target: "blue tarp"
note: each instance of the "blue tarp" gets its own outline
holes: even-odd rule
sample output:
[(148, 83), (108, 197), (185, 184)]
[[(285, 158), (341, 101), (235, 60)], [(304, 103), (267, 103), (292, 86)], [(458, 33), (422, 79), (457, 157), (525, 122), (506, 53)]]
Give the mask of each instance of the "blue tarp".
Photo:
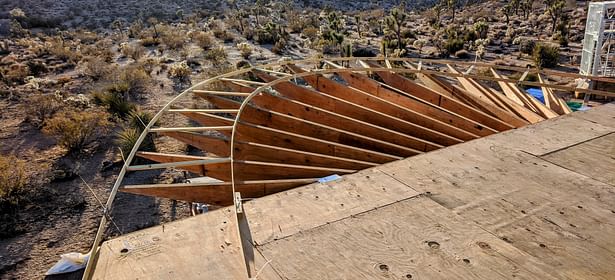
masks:
[(528, 88), (526, 91), (531, 95), (540, 101), (544, 104), (545, 102), (542, 90), (539, 88)]

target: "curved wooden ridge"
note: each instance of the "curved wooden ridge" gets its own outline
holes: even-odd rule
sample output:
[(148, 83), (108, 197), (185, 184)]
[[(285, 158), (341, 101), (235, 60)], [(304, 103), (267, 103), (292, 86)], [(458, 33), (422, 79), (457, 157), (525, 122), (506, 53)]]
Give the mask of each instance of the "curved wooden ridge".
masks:
[[(222, 205), (236, 205), (237, 214), (241, 213), (240, 199), (254, 198), (315, 182), (320, 178), (335, 174), (341, 175), (490, 135), (568, 113), (570, 109), (554, 90), (602, 93), (598, 91), (580, 90), (546, 83), (546, 76), (581, 77), (570, 73), (532, 71), (539, 75), (540, 83), (509, 79), (498, 70), (526, 72), (522, 77), (527, 77), (528, 69), (479, 64), (454, 66), (445, 61), (428, 61), (430, 65), (411, 59), (355, 58), (340, 58), (328, 60), (320, 59), (285, 62), (243, 69), (203, 81), (180, 94), (154, 117), (127, 158), (107, 203), (109, 209), (117, 191), (187, 201)], [(189, 172), (195, 177), (211, 177), (207, 183), (191, 183), (122, 185), (126, 172), (173, 168)], [(138, 151), (139, 144), (150, 134), (173, 139), (200, 150), (199, 155), (174, 154)], [(520, 88), (520, 84), (542, 87), (547, 103), (543, 104)], [(155, 127), (155, 123), (164, 123), (165, 118), (185, 121), (181, 126)], [(93, 250), (97, 250), (108, 217), (103, 217)], [(135, 156), (154, 162), (146, 165), (130, 165)], [(485, 68), (478, 75), (475, 66)]]

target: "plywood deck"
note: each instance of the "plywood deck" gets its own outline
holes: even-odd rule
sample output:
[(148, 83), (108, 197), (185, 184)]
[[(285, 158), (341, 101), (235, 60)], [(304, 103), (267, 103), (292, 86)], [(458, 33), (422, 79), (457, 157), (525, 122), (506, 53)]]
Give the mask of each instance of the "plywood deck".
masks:
[[(615, 105), (608, 104), (587, 112), (575, 113), (536, 124), (365, 170), (326, 184), (318, 183), (250, 201), (244, 204), (246, 223), (241, 225), (251, 246), (247, 256), (250, 268), (259, 279), (571, 279), (615, 279), (615, 261)], [(245, 272), (233, 217), (227, 208), (206, 214), (129, 234), (103, 243), (93, 279), (241, 279)]]

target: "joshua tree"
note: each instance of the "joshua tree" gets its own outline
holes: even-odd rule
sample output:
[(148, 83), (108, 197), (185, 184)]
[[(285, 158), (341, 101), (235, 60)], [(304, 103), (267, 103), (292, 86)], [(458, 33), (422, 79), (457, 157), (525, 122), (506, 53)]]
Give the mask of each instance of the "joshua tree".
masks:
[(360, 39), (361, 37), (361, 20), (362, 20), (360, 15), (355, 15), (354, 17), (357, 29), (357, 32)]
[(407, 16), (401, 9), (397, 8), (392, 8), (390, 15), (385, 18), (385, 23), (388, 31), (396, 37), (397, 41), (397, 49), (405, 49), (404, 39), (402, 37), (402, 28), (405, 22)]
[(123, 36), (123, 23), (121, 19), (117, 19), (112, 22), (112, 27), (118, 30), (119, 31), (121, 36)]
[(147, 22), (151, 25), (154, 30), (154, 38), (158, 38), (159, 36), (159, 34), (157, 30), (156, 26), (158, 23), (158, 19), (154, 17), (151, 17), (147, 19)]
[(510, 17), (513, 13), (513, 6), (509, 3), (504, 6), (502, 10), (506, 18), (506, 24), (508, 25), (510, 21)]
[(566, 3), (565, 0), (545, 0), (545, 3), (547, 7), (546, 9), (552, 20), (552, 34), (555, 30), (557, 25), (557, 20), (562, 17)]
[(447, 4), (449, 10), (451, 10), (452, 15), (452, 19), (454, 22), (456, 13), (457, 0), (446, 0), (446, 4)]

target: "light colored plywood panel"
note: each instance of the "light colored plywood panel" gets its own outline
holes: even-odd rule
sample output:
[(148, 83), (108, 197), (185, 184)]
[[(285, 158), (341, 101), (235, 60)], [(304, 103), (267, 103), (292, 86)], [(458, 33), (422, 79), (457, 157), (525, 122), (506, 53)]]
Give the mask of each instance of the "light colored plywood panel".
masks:
[(356, 214), (410, 197), (418, 195), (416, 191), (400, 183), (383, 173), (373, 169), (367, 169), (342, 179), (326, 183), (317, 183), (300, 188), (250, 201), (244, 204), (244, 210), (254, 242), (258, 244), (263, 244), (292, 235), (298, 232), (322, 225)]
[(608, 103), (610, 104), (605, 104), (591, 109), (586, 111), (579, 112), (575, 112), (572, 116), (573, 118), (577, 118), (586, 120), (603, 125), (608, 127), (615, 128), (615, 103)]
[(595, 179), (615, 186), (615, 134), (609, 134), (584, 143), (582, 143), (541, 157), (550, 162), (574, 171), (578, 173), (586, 175)]
[(566, 148), (570, 146), (608, 134), (615, 131), (615, 127), (608, 127), (595, 122), (574, 117), (574, 113), (568, 115), (560, 116), (559, 118), (547, 120), (534, 125), (525, 127), (518, 129), (513, 133), (505, 132), (490, 137), (484, 138), (485, 142), (524, 151), (536, 155), (542, 155)]
[(258, 247), (267, 258), (274, 260), (272, 264), (281, 276), (291, 279), (489, 279), (556, 279), (555, 272), (540, 268), (540, 260), (533, 258), (471, 223), (459, 219), (456, 215), (426, 197), (420, 196), (389, 205), (316, 228)]
[(245, 279), (246, 270), (243, 264), (241, 250), (238, 241), (234, 215), (229, 207), (202, 215), (131, 233), (103, 243), (100, 250), (100, 257), (92, 279), (214, 279)]

